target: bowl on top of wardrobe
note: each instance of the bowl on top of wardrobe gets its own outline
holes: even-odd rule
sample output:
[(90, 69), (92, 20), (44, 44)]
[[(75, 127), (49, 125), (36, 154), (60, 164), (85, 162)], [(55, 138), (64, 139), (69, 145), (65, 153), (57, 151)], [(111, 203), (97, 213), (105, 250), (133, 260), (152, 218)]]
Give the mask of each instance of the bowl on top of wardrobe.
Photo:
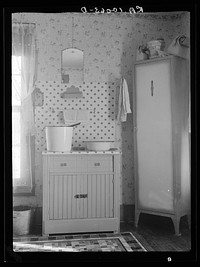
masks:
[(160, 51), (164, 51), (165, 46), (165, 42), (164, 39), (161, 38), (156, 40), (152, 40), (148, 42), (147, 43), (147, 48), (148, 48), (150, 53), (150, 57), (154, 57), (158, 56), (158, 55)]

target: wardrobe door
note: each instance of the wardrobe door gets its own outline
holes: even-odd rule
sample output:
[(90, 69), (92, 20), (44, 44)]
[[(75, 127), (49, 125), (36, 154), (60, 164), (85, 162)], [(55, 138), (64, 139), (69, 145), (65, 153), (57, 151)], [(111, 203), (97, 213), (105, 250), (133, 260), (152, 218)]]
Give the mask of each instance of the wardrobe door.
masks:
[(141, 209), (143, 208), (153, 210), (167, 211), (172, 212), (173, 210), (173, 183), (172, 140), (171, 109), (170, 76), (170, 60), (163, 60), (165, 61), (151, 62), (144, 64), (137, 64), (135, 67), (136, 102), (136, 125), (137, 129), (136, 133), (137, 145), (138, 181), (137, 183), (138, 205)]

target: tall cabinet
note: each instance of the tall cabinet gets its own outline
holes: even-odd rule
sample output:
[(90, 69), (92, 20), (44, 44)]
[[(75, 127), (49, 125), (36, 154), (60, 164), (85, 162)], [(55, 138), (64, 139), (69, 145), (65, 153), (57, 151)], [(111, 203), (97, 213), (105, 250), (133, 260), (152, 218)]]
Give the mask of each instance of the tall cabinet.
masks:
[(179, 57), (169, 56), (164, 58), (159, 58), (141, 61), (134, 64), (133, 78), (134, 92), (134, 105), (135, 109), (134, 116), (134, 133), (135, 155), (135, 224), (138, 225), (139, 217), (141, 213), (146, 213), (163, 216), (167, 216), (171, 218), (174, 224), (175, 234), (180, 234), (180, 220), (182, 216), (187, 215), (190, 226), (190, 171), (189, 148), (189, 110), (188, 106), (189, 88), (189, 73), (188, 64), (186, 60)]

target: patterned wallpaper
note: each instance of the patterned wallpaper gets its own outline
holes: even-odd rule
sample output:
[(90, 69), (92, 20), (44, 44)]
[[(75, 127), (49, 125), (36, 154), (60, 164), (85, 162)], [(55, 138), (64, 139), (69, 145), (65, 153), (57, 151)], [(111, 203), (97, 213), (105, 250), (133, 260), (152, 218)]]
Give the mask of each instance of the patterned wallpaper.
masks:
[[(137, 47), (155, 38), (163, 37), (167, 48), (171, 41), (179, 34), (188, 34), (189, 13), (181, 13), (177, 15), (168, 14), (156, 16), (151, 15), (140, 14), (140, 16), (120, 14), (68, 13), (17, 13), (13, 14), (13, 21), (20, 22), (27, 22), (36, 23), (38, 64), (37, 65), (37, 84), (47, 83), (48, 85), (45, 90), (44, 101), (49, 95), (51, 91), (50, 85), (54, 81), (61, 89), (61, 51), (64, 49), (74, 47), (84, 51), (84, 83), (88, 84), (92, 83), (99, 84), (99, 90), (102, 90), (100, 85), (108, 83), (115, 84), (114, 88), (108, 89), (115, 92), (116, 99), (111, 100), (117, 103), (117, 99), (119, 87), (117, 87), (119, 80), (122, 76), (126, 79), (128, 84), (131, 104), (132, 108), (132, 66), (135, 60)], [(126, 122), (120, 123), (115, 122), (115, 140), (119, 142), (119, 147), (122, 151), (122, 166), (121, 189), (120, 200), (122, 204), (134, 204), (134, 191), (133, 138), (132, 114), (129, 114)], [(23, 203), (29, 203), (40, 206), (42, 205), (42, 175), (41, 152), (36, 150), (36, 164), (35, 168), (36, 176), (36, 196), (27, 198), (15, 198), (16, 204)], [(43, 136), (42, 129), (38, 128), (38, 136)], [(73, 43), (72, 40), (72, 19), (74, 24), (73, 31)], [(37, 109), (36, 114), (36, 122), (39, 117)], [(104, 93), (99, 99), (105, 100)], [(89, 95), (95, 92), (88, 90)], [(83, 84), (78, 84), (75, 86), (83, 86)], [(45, 112), (42, 119), (45, 119)]]

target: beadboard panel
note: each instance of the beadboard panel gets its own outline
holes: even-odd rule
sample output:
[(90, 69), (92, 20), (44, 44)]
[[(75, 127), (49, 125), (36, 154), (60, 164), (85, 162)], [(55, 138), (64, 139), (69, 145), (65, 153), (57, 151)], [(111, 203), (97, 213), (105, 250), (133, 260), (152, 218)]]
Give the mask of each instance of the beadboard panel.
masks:
[(90, 174), (86, 175), (82, 174), (77, 175), (51, 175), (49, 179), (49, 219), (52, 220), (74, 219), (89, 218), (108, 218), (113, 217), (113, 175), (105, 174)]

